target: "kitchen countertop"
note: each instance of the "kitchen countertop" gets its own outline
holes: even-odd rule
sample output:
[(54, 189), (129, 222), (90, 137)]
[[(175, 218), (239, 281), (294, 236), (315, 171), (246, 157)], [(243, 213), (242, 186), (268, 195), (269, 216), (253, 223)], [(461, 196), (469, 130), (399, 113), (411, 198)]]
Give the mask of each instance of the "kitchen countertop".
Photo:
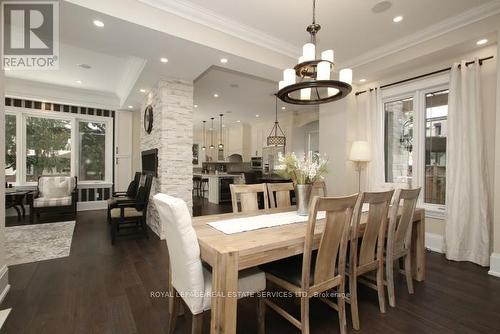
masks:
[(224, 173), (214, 174), (193, 173), (193, 176), (198, 176), (204, 178), (202, 177), (211, 178), (237, 178), (241, 177), (241, 174), (228, 174)]

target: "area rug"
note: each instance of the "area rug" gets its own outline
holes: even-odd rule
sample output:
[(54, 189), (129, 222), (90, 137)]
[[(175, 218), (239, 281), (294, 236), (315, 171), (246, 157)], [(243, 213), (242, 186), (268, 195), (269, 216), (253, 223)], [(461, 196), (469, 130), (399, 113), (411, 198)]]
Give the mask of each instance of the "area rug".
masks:
[(75, 221), (41, 224), (9, 227), (5, 227), (6, 247), (6, 259), (8, 265), (13, 265), (53, 259), (69, 256), (74, 228), (75, 226)]

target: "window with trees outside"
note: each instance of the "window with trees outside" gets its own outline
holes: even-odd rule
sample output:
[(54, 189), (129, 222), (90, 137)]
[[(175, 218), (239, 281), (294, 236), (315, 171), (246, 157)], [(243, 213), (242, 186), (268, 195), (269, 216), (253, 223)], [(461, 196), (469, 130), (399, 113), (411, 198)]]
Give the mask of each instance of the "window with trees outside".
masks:
[(449, 80), (447, 76), (438, 76), (402, 86), (384, 90), (382, 98), (384, 113), (384, 161), (385, 181), (396, 187), (422, 187), (420, 203), (426, 207), (426, 213), (437, 218), (443, 217), (446, 203), (447, 131)]
[(112, 144), (112, 119), (108, 117), (61, 113), (57, 112), (42, 112), (24, 108), (6, 107), (6, 182), (18, 185), (28, 185), (36, 183), (39, 177), (43, 175), (69, 175), (78, 177), (78, 183), (112, 183)]

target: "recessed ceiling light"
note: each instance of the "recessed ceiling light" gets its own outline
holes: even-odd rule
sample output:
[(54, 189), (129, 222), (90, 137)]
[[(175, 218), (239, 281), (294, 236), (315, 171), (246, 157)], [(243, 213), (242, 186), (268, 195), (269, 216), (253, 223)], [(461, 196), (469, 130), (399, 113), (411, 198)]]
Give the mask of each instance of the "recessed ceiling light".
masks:
[(283, 110), (286, 110), (286, 107), (284, 106), (280, 108)]
[(482, 39), (478, 41), (475, 43), (478, 45), (483, 45), (487, 43), (488, 43), (488, 39)]
[(257, 115), (254, 116), (257, 118), (259, 118), (261, 116), (257, 114)]
[(393, 22), (395, 23), (399, 23), (399, 22), (403, 21), (403, 16), (397, 16), (393, 18)]
[(168, 63), (168, 59), (164, 57), (163, 57), (159, 59), (161, 60), (160, 61), (163, 63)]
[(146, 93), (147, 92), (146, 89), (140, 89), (139, 91), (142, 93)]
[(94, 20), (93, 22), (95, 26), (100, 27), (100, 28), (104, 27), (104, 23), (102, 21), (98, 20)]
[(76, 80), (77, 85), (78, 84), (82, 84), (82, 81), (80, 80)]
[(194, 108), (198, 108), (198, 105), (196, 104), (195, 103)]
[(359, 82), (363, 83), (367, 81), (367, 80), (363, 78), (364, 79), (360, 79)]
[(131, 105), (129, 105), (128, 108), (130, 109), (135, 108)]
[(82, 64), (78, 64), (77, 66), (84, 69), (91, 69), (91, 66), (87, 64), (83, 63)]
[(235, 122), (239, 123), (242, 121), (238, 120)]
[(214, 98), (218, 98), (220, 96), (216, 93), (214, 93), (213, 96)]
[(220, 61), (220, 63), (224, 64), (228, 63), (228, 59), (226, 58), (221, 58)]

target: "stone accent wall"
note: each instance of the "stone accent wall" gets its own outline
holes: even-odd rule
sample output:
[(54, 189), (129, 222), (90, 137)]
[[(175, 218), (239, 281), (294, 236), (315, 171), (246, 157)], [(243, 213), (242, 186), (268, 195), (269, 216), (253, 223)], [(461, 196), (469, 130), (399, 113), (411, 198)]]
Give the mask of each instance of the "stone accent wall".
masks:
[[(151, 197), (160, 192), (183, 199), (192, 211), (192, 155), (193, 133), (193, 83), (185, 81), (162, 79), (147, 97), (147, 101), (142, 110), (150, 103), (153, 107), (153, 131), (148, 135), (142, 127), (141, 134), (141, 151), (157, 148), (159, 157), (158, 176), (154, 181), (151, 191)], [(147, 223), (161, 239), (165, 239), (165, 233), (159, 221), (159, 217), (152, 199), (149, 204)]]

